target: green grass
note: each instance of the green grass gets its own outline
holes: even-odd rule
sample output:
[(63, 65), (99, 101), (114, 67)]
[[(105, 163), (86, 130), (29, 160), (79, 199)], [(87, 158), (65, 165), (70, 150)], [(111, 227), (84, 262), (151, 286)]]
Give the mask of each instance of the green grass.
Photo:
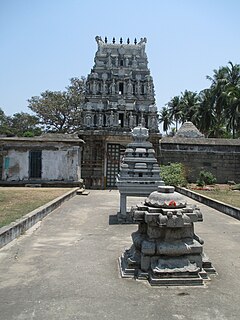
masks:
[(0, 187), (0, 227), (4, 226), (14, 221), (33, 210), (62, 195), (71, 190), (70, 188), (31, 188), (17, 187), (19, 188), (11, 187)]
[(193, 190), (198, 193), (199, 193), (208, 197), (225, 203), (240, 208), (240, 191), (228, 190), (212, 190), (208, 191), (202, 190)]

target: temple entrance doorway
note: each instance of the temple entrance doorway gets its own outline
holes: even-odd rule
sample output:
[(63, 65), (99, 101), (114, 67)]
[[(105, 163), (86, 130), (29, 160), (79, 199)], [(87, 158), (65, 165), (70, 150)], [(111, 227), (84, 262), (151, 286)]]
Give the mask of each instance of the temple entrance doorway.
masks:
[(120, 144), (112, 143), (108, 143), (107, 146), (107, 153), (106, 172), (106, 187), (109, 188), (116, 188), (116, 179), (117, 175), (119, 172), (121, 160), (124, 154), (126, 147)]

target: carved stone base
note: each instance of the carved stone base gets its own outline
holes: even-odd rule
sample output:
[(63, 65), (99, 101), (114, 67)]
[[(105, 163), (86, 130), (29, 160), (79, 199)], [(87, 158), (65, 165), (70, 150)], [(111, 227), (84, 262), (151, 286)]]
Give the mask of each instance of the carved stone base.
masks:
[[(146, 272), (143, 271), (139, 268), (138, 263), (129, 261), (129, 250), (126, 250), (124, 254), (118, 259), (119, 263), (121, 278), (132, 278), (140, 280), (148, 280), (151, 286), (204, 286), (205, 282), (210, 280), (208, 273), (215, 273), (215, 270), (210, 261), (203, 262), (203, 267), (202, 269), (197, 268), (199, 267), (189, 265), (189, 263), (187, 267), (183, 267), (171, 269), (168, 268), (167, 271), (163, 269), (159, 268), (159, 270), (153, 270)], [(204, 267), (206, 265), (206, 270)]]

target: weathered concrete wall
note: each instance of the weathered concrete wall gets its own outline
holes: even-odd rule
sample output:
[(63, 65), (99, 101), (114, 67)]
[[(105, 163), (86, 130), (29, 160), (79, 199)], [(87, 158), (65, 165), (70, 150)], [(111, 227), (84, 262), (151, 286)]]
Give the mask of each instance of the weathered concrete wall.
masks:
[[(81, 149), (78, 147), (66, 147), (56, 150), (42, 150), (42, 173), (41, 180), (68, 180), (79, 181), (81, 178)], [(5, 152), (3, 157), (2, 180), (9, 181), (20, 181), (29, 179), (29, 150), (25, 149), (24, 150), (18, 149), (10, 149)]]
[(240, 141), (231, 141), (229, 138), (219, 142), (218, 139), (206, 139), (202, 140), (195, 139), (191, 139), (191, 141), (182, 139), (183, 140), (176, 139), (174, 144), (174, 139), (169, 138), (169, 144), (167, 138), (164, 138), (164, 140), (160, 142), (161, 164), (165, 165), (172, 162), (179, 162), (183, 164), (186, 170), (187, 176), (187, 180), (190, 182), (194, 182), (198, 179), (199, 172), (203, 169), (212, 173), (217, 179), (217, 183), (226, 183), (230, 181), (240, 182)]
[(80, 179), (78, 176), (79, 168), (79, 152), (80, 154), (79, 148), (67, 148), (69, 149), (55, 150), (57, 151), (47, 150), (43, 151), (42, 156), (42, 179), (49, 180), (74, 180), (76, 181)]
[(23, 151), (15, 150), (9, 150), (5, 156), (3, 158), (3, 166), (2, 179), (5, 180), (23, 180), (28, 179), (28, 169), (29, 171), (28, 164), (28, 153)]

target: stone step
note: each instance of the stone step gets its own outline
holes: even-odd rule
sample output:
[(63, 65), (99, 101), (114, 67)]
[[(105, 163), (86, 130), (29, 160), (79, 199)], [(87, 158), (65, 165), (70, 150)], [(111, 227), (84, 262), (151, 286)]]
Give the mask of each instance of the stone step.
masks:
[(87, 196), (90, 192), (85, 190), (84, 188), (80, 188), (82, 189), (78, 189), (76, 193), (78, 195), (82, 195)]
[(182, 277), (176, 278), (156, 278), (151, 275), (150, 276), (149, 283), (153, 286), (200, 286), (204, 285), (204, 280), (199, 276), (198, 276), (195, 278), (192, 277), (188, 278), (180, 278)]

